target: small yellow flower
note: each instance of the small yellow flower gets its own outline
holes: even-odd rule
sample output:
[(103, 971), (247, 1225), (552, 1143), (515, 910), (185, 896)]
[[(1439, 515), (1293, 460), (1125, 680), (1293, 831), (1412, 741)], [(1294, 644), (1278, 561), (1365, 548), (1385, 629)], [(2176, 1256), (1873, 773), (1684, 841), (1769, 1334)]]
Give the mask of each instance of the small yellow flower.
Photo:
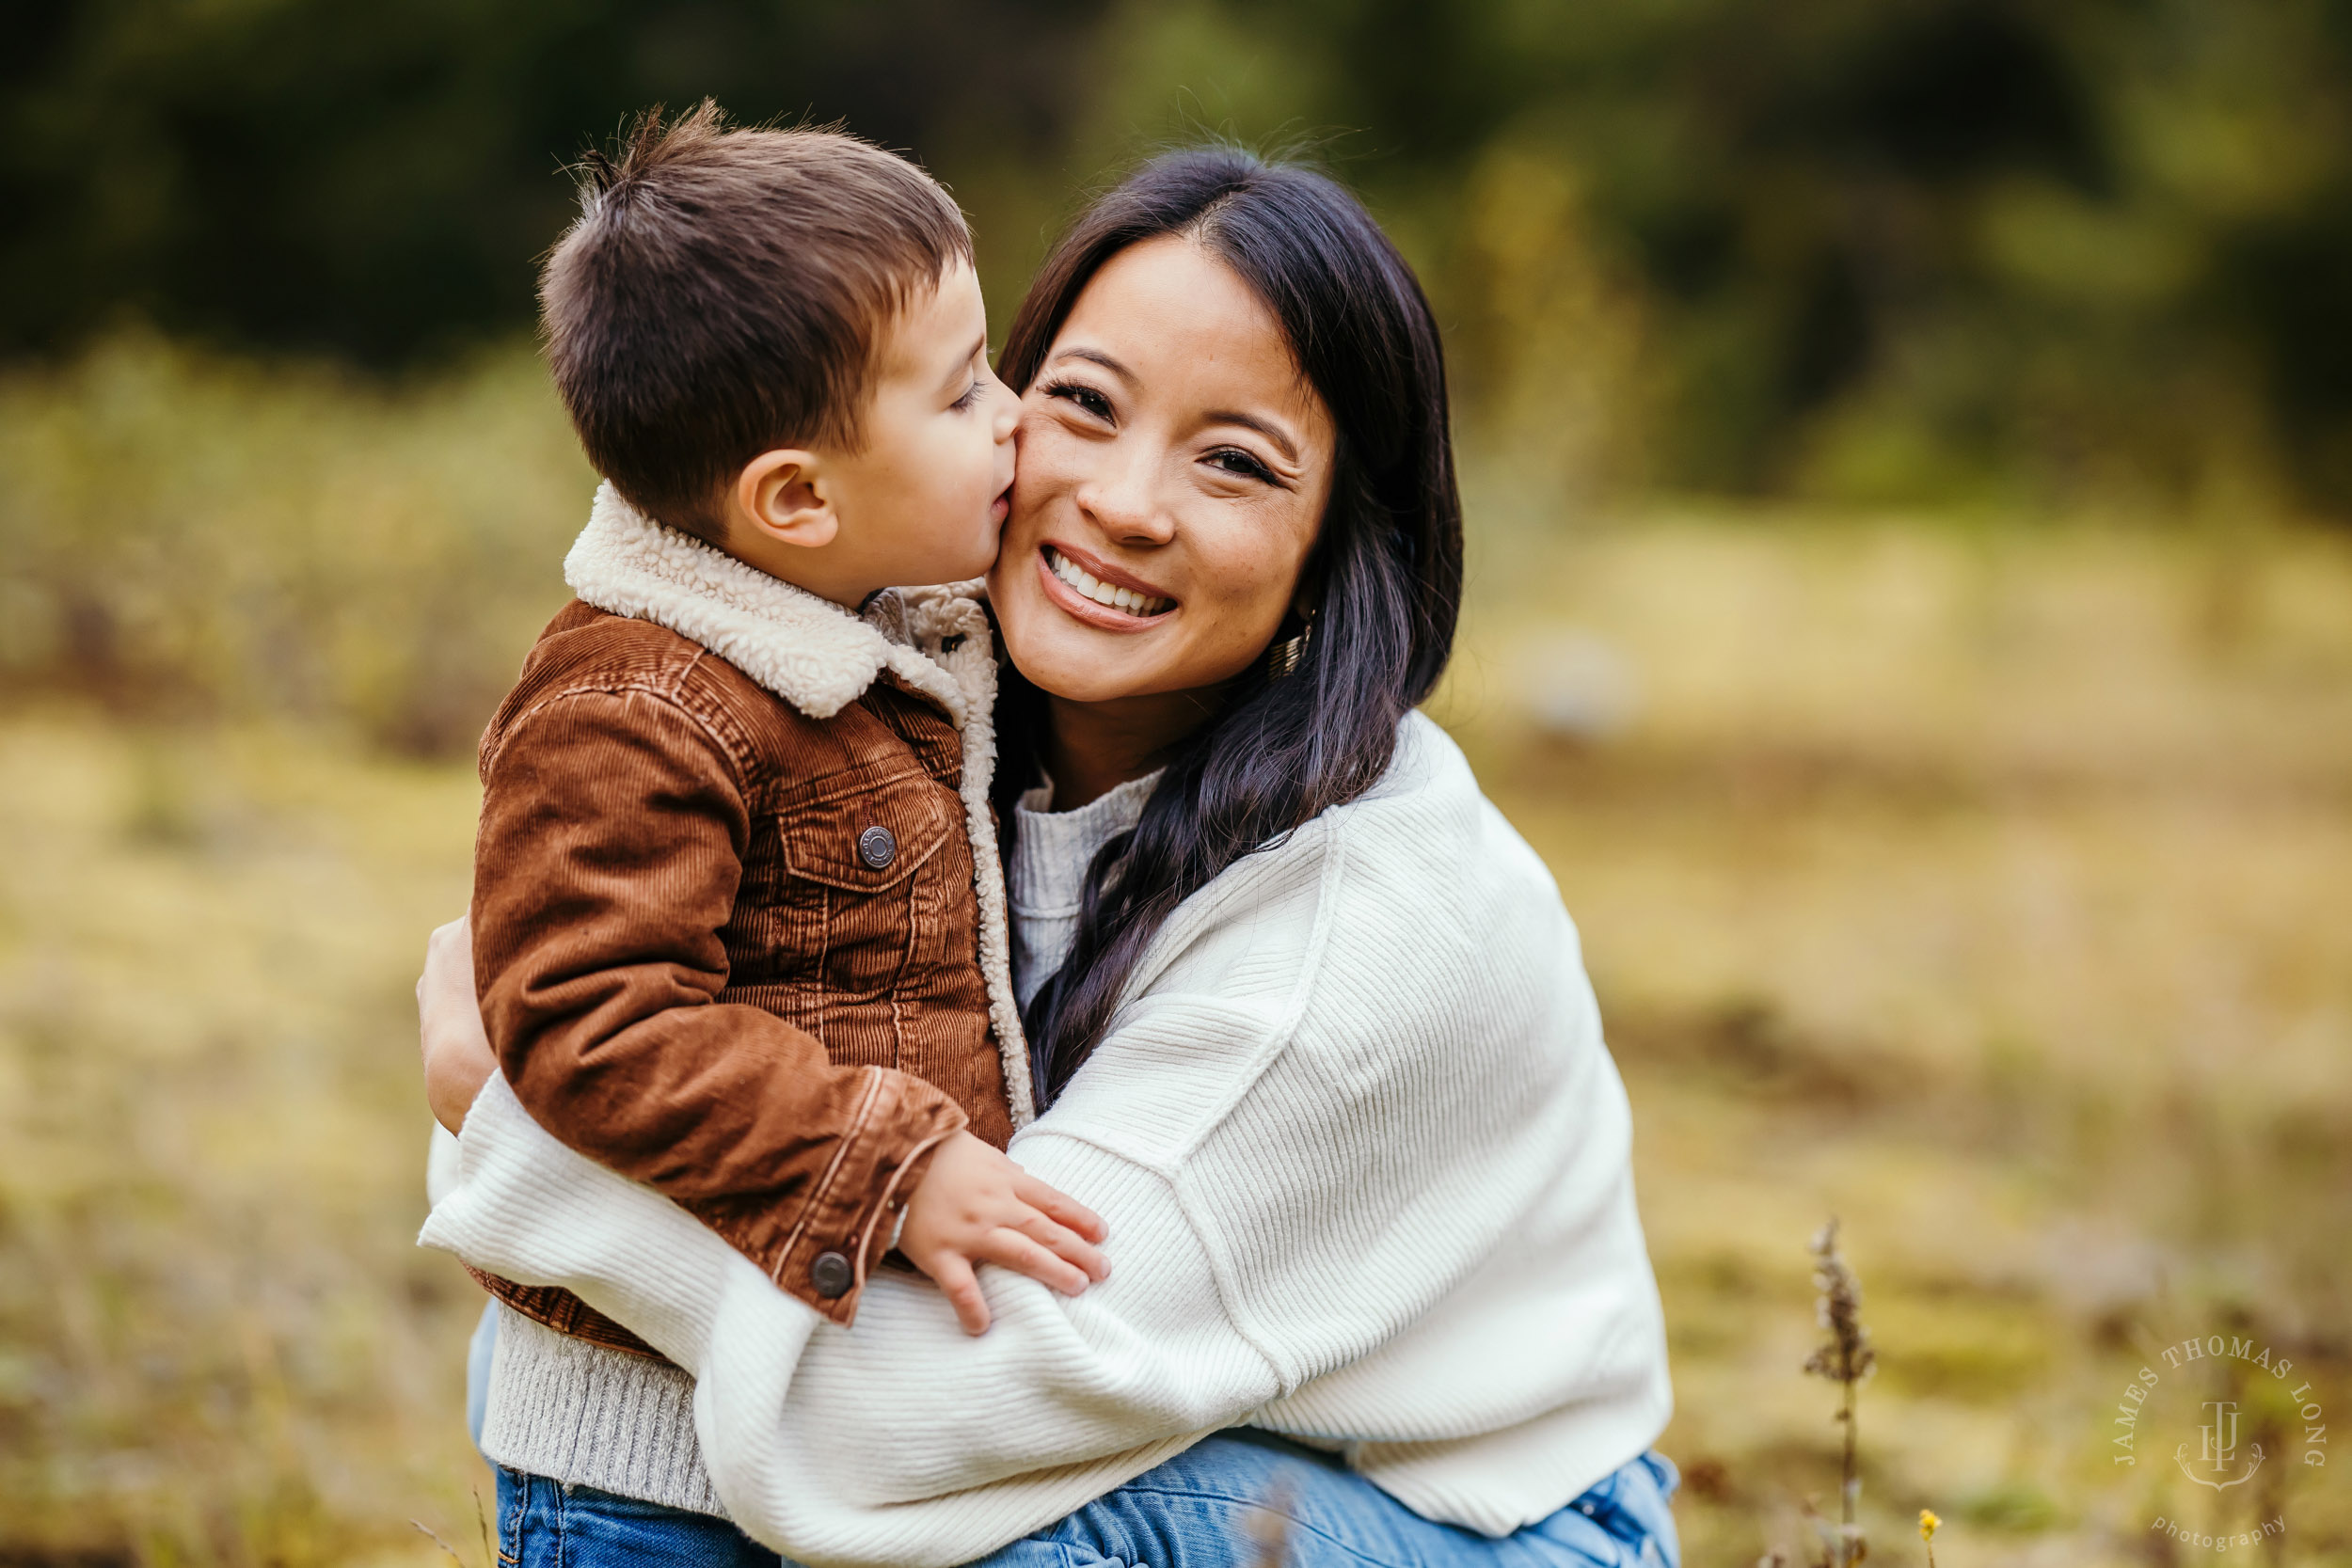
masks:
[(1923, 1542), (1931, 1542), (1941, 1522), (1940, 1517), (1931, 1511), (1922, 1509), (1919, 1517), (1919, 1532)]

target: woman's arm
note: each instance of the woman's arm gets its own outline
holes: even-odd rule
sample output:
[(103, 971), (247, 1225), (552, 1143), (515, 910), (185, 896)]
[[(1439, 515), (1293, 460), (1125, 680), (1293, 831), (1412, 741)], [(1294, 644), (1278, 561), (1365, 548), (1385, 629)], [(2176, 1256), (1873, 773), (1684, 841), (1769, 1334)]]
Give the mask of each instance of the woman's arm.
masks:
[(1167, 1190), (1106, 1156), (1042, 1164), (1101, 1199), (1115, 1228), (1173, 1244), (1123, 1250), (1110, 1279), (1073, 1301), (1000, 1269), (981, 1275), (995, 1323), (983, 1338), (964, 1336), (944, 1298), (921, 1279), (883, 1272), (873, 1277), (855, 1329), (840, 1330), (776, 1289), (758, 1269), (659, 1196), (575, 1155), (532, 1123), (501, 1079), (492, 1079), (468, 1118), (455, 1190), (437, 1207), (421, 1239), (528, 1284), (563, 1284), (638, 1332), (698, 1380), (697, 1434), (714, 1485), (739, 1527), (801, 1562), (919, 1565), (960, 1563), (1069, 1513), (1274, 1397), (1279, 1384), (1266, 1361), (1224, 1323), (1205, 1284), (1213, 1272)]

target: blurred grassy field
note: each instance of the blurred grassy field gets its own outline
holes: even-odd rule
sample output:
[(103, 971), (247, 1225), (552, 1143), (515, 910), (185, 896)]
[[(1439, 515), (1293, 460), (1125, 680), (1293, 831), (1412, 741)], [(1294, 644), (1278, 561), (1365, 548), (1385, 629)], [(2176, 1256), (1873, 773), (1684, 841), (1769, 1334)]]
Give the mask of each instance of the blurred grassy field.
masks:
[[(2352, 1388), (2352, 548), (2312, 531), (1739, 514), (1645, 504), (1566, 529), (1502, 485), (1476, 497), (1477, 572), (1462, 658), (1438, 705), (1504, 808), (1551, 863), (1579, 924), (1637, 1111), (1642, 1190), (1673, 1334), (1681, 1411), (1662, 1446), (1692, 1477), (1679, 1512), (1694, 1565), (1751, 1564), (1836, 1491), (1835, 1388), (1797, 1374), (1813, 1335), (1804, 1236), (1837, 1212), (1883, 1357), (1861, 1411), (1874, 1560), (1920, 1560), (1909, 1519), (1932, 1505), (1944, 1565), (2172, 1561), (2150, 1517), (2222, 1526), (2283, 1511), (2286, 1562), (2352, 1562), (2352, 1501), (2339, 1475), (2280, 1463), (2239, 1493), (2190, 1493), (2159, 1448), (2120, 1470), (2107, 1445), (2118, 1393), (2158, 1345), (2226, 1328), (2290, 1353), (2330, 1404)], [(400, 394), (222, 366), (129, 342), (53, 378), (0, 386), (0, 663), (10, 695), (0, 723), (0, 1564), (323, 1564), (446, 1560), (414, 1519), (480, 1562), (460, 1357), (479, 1297), (450, 1259), (415, 1251), (424, 1136), (408, 991), (426, 928), (464, 903), (474, 789), (458, 747), (560, 590), (555, 562), (585, 507), (585, 479), (526, 359)]]
[[(1813, 1338), (1803, 1234), (1839, 1212), (1883, 1357), (1861, 1413), (1875, 1558), (1919, 1560), (1908, 1521), (1928, 1506), (1947, 1517), (1940, 1563), (2170, 1561), (2145, 1526), (2162, 1514), (2217, 1533), (2262, 1494), (2191, 1492), (2170, 1463), (2175, 1442), (2198, 1440), (2187, 1396), (2125, 1470), (2108, 1445), (2122, 1390), (2159, 1346), (2231, 1328), (2291, 1353), (2324, 1399), (2352, 1384), (2352, 556), (2337, 539), (2260, 534), (2223, 538), (1672, 516), (1543, 551), (1502, 575), (1443, 705), (1498, 800), (1550, 861), (1580, 927), (1639, 1118), (1642, 1191), (1673, 1334), (1681, 1410), (1663, 1447), (1700, 1476), (1681, 1513), (1698, 1564), (1752, 1563), (1765, 1540), (1803, 1545), (1802, 1500), (1835, 1507), (1835, 1389), (1794, 1374)], [(2352, 1497), (2339, 1477), (2277, 1465), (2290, 1562), (2352, 1561)], [(1542, 734), (1527, 710), (1580, 711), (1557, 673), (1581, 663), (1593, 688), (1592, 647), (1619, 649), (1615, 680), (1639, 684), (1635, 717), (1605, 741)]]

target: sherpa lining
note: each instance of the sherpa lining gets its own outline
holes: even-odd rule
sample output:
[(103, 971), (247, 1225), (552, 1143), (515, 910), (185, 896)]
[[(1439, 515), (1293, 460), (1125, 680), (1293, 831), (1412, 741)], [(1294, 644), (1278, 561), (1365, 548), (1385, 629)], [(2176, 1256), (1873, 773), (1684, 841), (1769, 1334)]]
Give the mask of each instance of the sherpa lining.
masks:
[(860, 616), (644, 516), (606, 483), (597, 492), (589, 522), (564, 561), (565, 580), (582, 601), (612, 613), (650, 621), (695, 642), (813, 719), (828, 720), (858, 698), (885, 669), (913, 689), (940, 703), (957, 725), (963, 752), (961, 791), (975, 865), (979, 954), (1013, 1126), (1025, 1127), (1035, 1117), (1027, 1053), (1011, 986), (1006, 893), (989, 793), (997, 754), (993, 724), (997, 668), (978, 581), (886, 592)]

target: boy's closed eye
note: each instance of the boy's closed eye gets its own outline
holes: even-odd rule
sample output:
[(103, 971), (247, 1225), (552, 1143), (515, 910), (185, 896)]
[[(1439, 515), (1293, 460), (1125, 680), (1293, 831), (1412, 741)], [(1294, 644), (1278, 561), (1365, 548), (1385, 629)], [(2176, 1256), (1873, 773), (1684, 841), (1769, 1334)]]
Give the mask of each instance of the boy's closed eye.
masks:
[(946, 406), (951, 410), (960, 413), (969, 410), (980, 402), (992, 378), (988, 372), (987, 342), (983, 339), (972, 346), (959, 371), (961, 389)]

